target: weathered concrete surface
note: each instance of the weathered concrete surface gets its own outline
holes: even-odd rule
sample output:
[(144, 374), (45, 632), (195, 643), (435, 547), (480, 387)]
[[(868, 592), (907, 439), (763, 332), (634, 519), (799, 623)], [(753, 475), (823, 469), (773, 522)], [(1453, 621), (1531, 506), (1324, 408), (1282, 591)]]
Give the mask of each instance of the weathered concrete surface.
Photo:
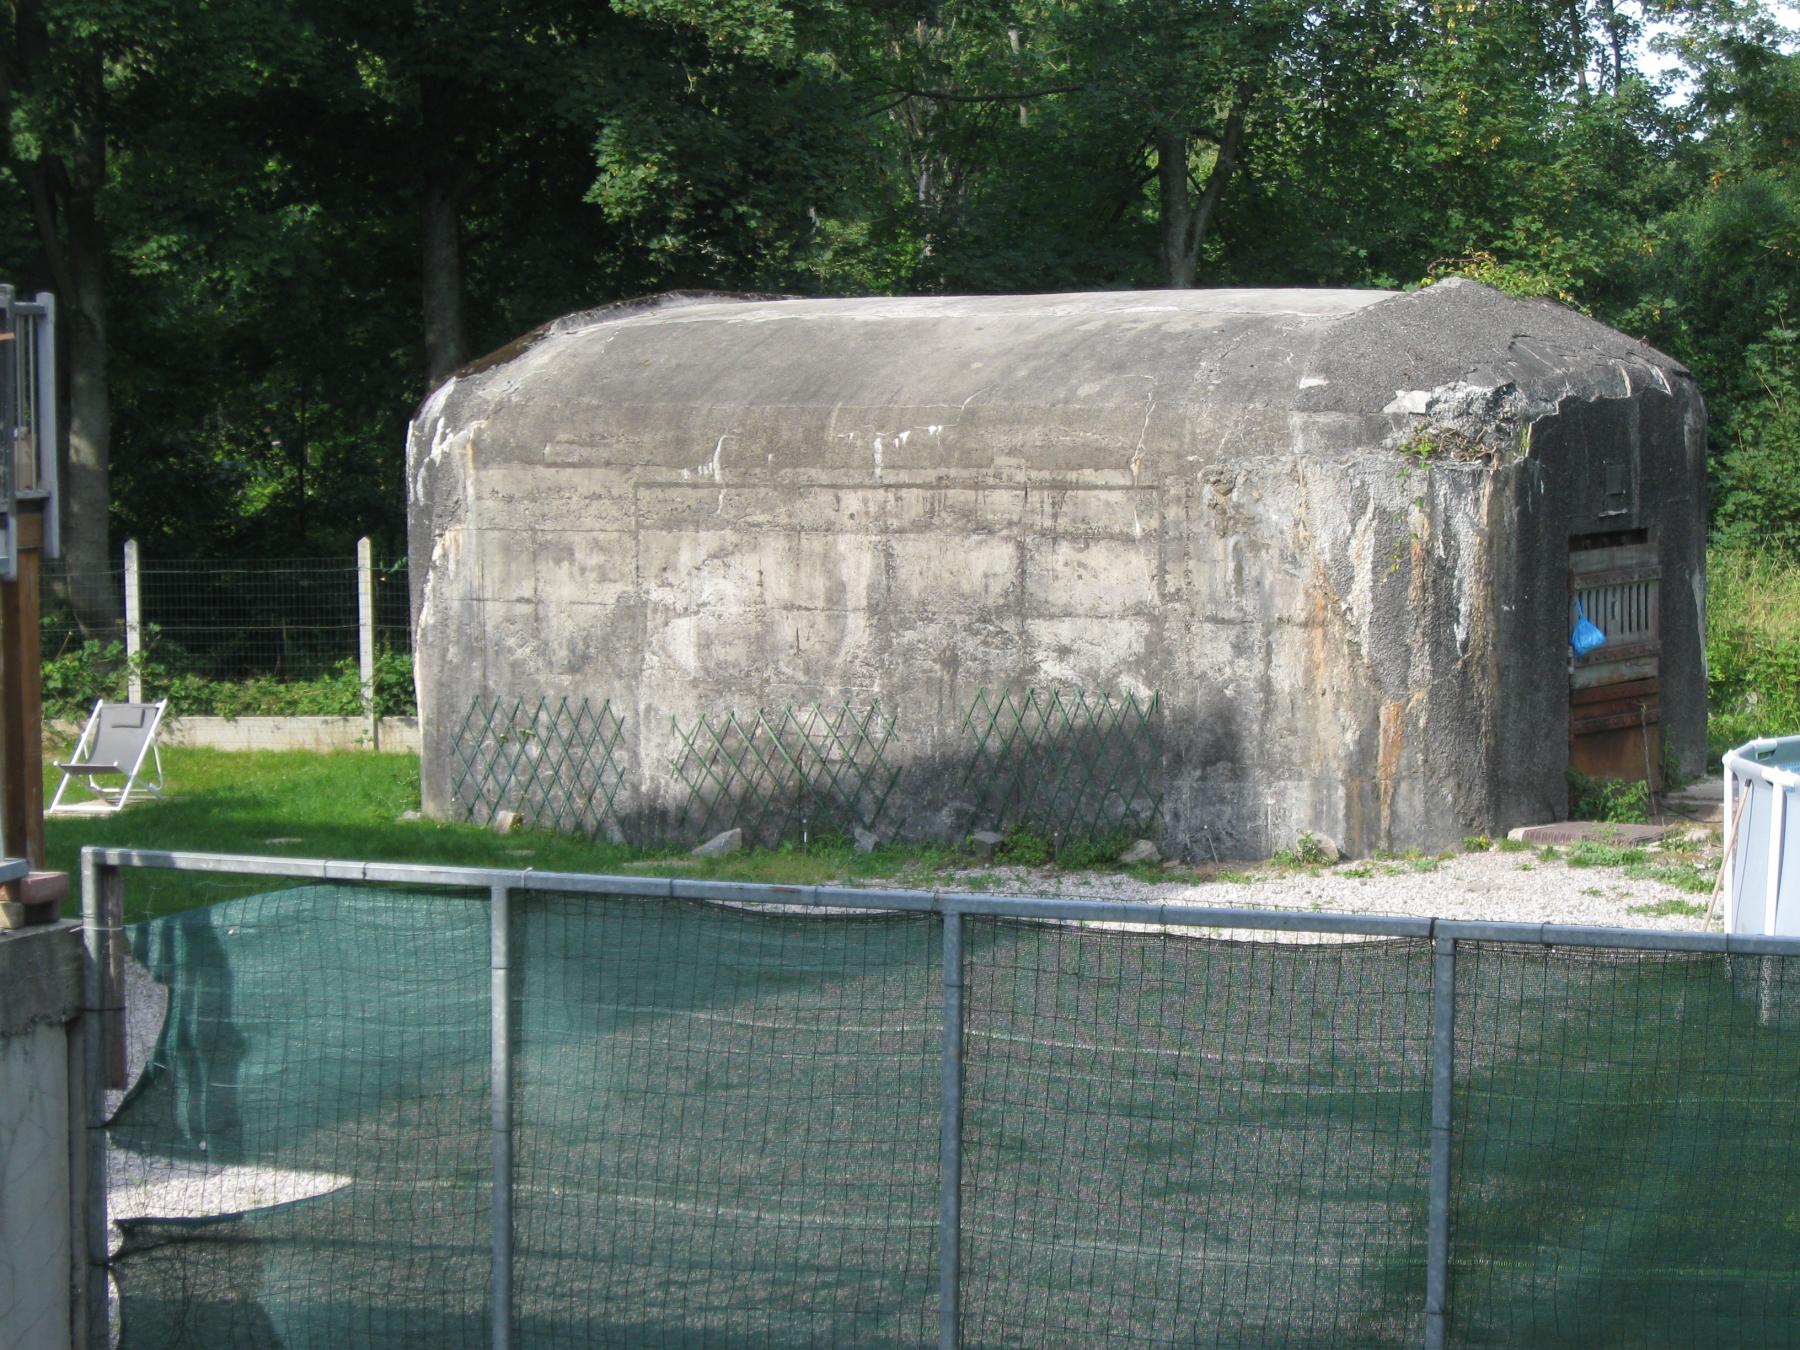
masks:
[[(1166, 709), (1164, 843), (1173, 852), (1261, 855), (1312, 829), (1350, 851), (1427, 846), (1559, 815), (1566, 799), (1568, 540), (1598, 530), (1649, 529), (1662, 553), (1664, 735), (1689, 771), (1703, 754), (1703, 405), (1686, 370), (1665, 356), (1557, 305), (1515, 301), (1471, 282), (1445, 282), (1421, 292), (1209, 291), (983, 298), (676, 302), (622, 308), (560, 321), (435, 391), (409, 435), (408, 481), (425, 801), (430, 812), (451, 811), (451, 732), (476, 694), (608, 697), (625, 712), (630, 770), (625, 808), (651, 818), (673, 806), (671, 718), (731, 707), (877, 699), (894, 714), (907, 770), (899, 832), (945, 830), (964, 709), (980, 687), (1067, 686), (1162, 695)], [(1629, 506), (1602, 495), (1606, 463), (1627, 465)]]
[(0, 934), (0, 1344), (12, 1350), (68, 1350), (77, 1313), (72, 1295), (80, 1252), (71, 1219), (80, 1211), (75, 1182), (81, 1176), (80, 1153), (86, 1137), (71, 1114), (78, 1096), (70, 1072), (80, 1059), (71, 1053), (71, 1037), (79, 1035), (81, 950), (79, 926), (67, 923)]

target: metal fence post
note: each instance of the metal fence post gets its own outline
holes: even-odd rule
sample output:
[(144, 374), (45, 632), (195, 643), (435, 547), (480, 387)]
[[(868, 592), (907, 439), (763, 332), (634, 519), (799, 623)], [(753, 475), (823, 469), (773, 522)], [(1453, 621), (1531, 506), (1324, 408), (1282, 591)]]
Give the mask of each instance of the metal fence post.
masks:
[[(80, 862), (85, 956), (84, 966), (83, 1063), (86, 1125), (85, 1150), (85, 1283), (81, 1292), (84, 1308), (84, 1350), (106, 1350), (110, 1343), (108, 1267), (109, 1262), (105, 1083), (107, 1076), (106, 1022), (114, 1015), (106, 995), (108, 966), (121, 934), (111, 924), (102, 901), (102, 868), (85, 848)], [(109, 880), (117, 878), (117, 869), (108, 867)]]
[(944, 1004), (940, 1154), (940, 1195), (939, 1350), (954, 1350), (960, 1343), (960, 1231), (963, 1058), (963, 968), (962, 915), (954, 909), (943, 912), (943, 944), (942, 955)]
[(509, 890), (498, 883), (490, 890), (491, 1016), (491, 1159), (492, 1177), (491, 1216), (491, 1344), (494, 1350), (509, 1350), (512, 1329), (513, 1201), (512, 1050), (513, 1035), (510, 969)]
[(368, 536), (360, 538), (357, 545), (359, 664), (362, 700), (371, 749), (379, 749), (379, 719), (377, 715), (375, 696), (375, 612), (372, 543)]
[(1425, 1329), (1424, 1344), (1428, 1350), (1441, 1350), (1447, 1343), (1447, 1308), (1450, 1226), (1451, 1143), (1454, 1037), (1455, 973), (1455, 939), (1437, 936), (1434, 940), (1434, 973), (1431, 1006), (1431, 1095)]
[(142, 652), (141, 600), (138, 540), (128, 538), (123, 545), (125, 643), (127, 660), (129, 701), (143, 702), (143, 688), (141, 668)]

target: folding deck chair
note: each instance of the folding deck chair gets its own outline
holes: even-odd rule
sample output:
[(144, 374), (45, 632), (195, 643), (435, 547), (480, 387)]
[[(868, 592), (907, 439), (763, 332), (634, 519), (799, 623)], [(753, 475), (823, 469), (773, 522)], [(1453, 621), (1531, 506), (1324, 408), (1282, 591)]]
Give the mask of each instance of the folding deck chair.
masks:
[[(110, 814), (124, 809), (134, 793), (162, 796), (163, 774), (156, 738), (167, 706), (167, 699), (154, 703), (121, 703), (97, 702), (69, 762), (54, 762), (64, 774), (46, 814)], [(62, 801), (70, 782), (78, 778), (92, 798), (66, 803)], [(139, 781), (147, 756), (154, 765), (154, 781)], [(124, 777), (123, 784), (101, 783), (99, 777)]]

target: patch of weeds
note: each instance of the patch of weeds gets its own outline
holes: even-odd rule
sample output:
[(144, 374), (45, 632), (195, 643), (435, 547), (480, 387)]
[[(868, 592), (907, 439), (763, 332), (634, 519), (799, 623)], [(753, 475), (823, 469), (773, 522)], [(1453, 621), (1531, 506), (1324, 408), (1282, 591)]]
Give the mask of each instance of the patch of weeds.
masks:
[(1271, 855), (1271, 861), (1281, 866), (1292, 868), (1316, 868), (1327, 865), (1333, 860), (1326, 848), (1310, 830), (1301, 833), (1292, 848), (1277, 850)]
[(1646, 823), (1649, 818), (1650, 793), (1648, 783), (1642, 780), (1612, 780), (1591, 778), (1571, 768), (1568, 775), (1571, 815), (1574, 819), (1614, 823)]
[(1500, 853), (1517, 853), (1529, 851), (1531, 847), (1526, 841), (1507, 838), (1502, 838), (1495, 846)]
[(1558, 849), (1552, 845), (1544, 845), (1536, 855), (1539, 861), (1546, 862), (1557, 861), (1561, 856)]
[(1535, 870), (1535, 865), (1530, 862), (1520, 862), (1515, 865), (1515, 871), (1530, 871)]
[(1696, 902), (1673, 898), (1669, 898), (1645, 904), (1627, 907), (1629, 913), (1660, 918), (1675, 917), (1702, 917), (1706, 912), (1706, 906)]
[(1371, 877), (1375, 874), (1374, 868), (1368, 865), (1357, 865), (1342, 870), (1339, 875), (1347, 878), (1364, 879)]
[(1603, 898), (1605, 893), (1600, 887), (1584, 887), (1579, 893), (1586, 896), (1597, 897)]
[(1647, 862), (1626, 868), (1626, 874), (1633, 879), (1656, 881), (1687, 893), (1710, 895), (1715, 885), (1715, 877), (1710, 869), (1702, 869), (1691, 864)]
[(1484, 832), (1463, 837), (1461, 847), (1464, 852), (1472, 853), (1489, 851), (1492, 846), (1492, 841)]
[(1025, 867), (1040, 867), (1049, 865), (1055, 855), (1050, 839), (1025, 828), (1016, 826), (1007, 830), (1000, 845), (995, 848), (994, 858), (996, 862)]
[(1409, 858), (1406, 863), (1410, 870), (1416, 873), (1427, 873), (1434, 872), (1442, 866), (1443, 859), (1438, 856), (1427, 857), (1421, 856)]
[(1241, 884), (1248, 884), (1256, 882), (1260, 879), (1256, 873), (1233, 869), (1222, 869), (1215, 873), (1214, 880), (1222, 883)]
[(1069, 870), (1100, 870), (1115, 867), (1121, 855), (1133, 842), (1129, 836), (1118, 832), (1071, 840), (1056, 851), (1055, 861), (1057, 866)]
[(1592, 840), (1584, 840), (1576, 843), (1569, 848), (1565, 860), (1571, 867), (1629, 867), (1644, 863), (1649, 859), (1645, 849), (1634, 847), (1623, 847)]

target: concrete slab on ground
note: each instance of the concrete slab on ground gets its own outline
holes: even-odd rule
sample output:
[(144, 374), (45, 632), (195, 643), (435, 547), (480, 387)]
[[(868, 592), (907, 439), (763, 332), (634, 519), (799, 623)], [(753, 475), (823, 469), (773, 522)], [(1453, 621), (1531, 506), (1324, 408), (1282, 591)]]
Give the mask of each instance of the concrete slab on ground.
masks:
[(1718, 780), (1706, 780), (1689, 785), (1679, 791), (1662, 795), (1658, 800), (1666, 815), (1691, 824), (1708, 825), (1717, 828), (1721, 823), (1723, 811), (1722, 788)]
[(1520, 827), (1509, 832), (1509, 839), (1540, 845), (1561, 845), (1588, 841), (1601, 842), (1618, 846), (1631, 846), (1659, 842), (1675, 828), (1670, 824), (1656, 825), (1601, 822), (1567, 821), (1534, 826)]

